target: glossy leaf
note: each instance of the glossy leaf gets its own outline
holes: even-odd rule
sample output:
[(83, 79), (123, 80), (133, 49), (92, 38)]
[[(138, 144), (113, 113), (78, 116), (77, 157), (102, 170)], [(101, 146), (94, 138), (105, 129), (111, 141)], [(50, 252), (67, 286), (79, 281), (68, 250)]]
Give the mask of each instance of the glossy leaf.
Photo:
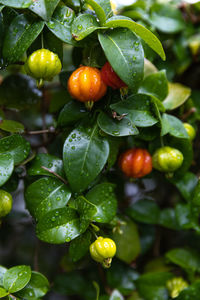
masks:
[(107, 31), (105, 34), (99, 33), (98, 35), (100, 43), (108, 60), (112, 66), (114, 70), (118, 75), (129, 87), (132, 91), (136, 91), (143, 77), (144, 65), (144, 55), (142, 46), (139, 40), (134, 33), (127, 29), (122, 29), (118, 28), (120, 29), (115, 29), (111, 31)]
[(110, 28), (123, 27), (128, 28), (145, 41), (151, 49), (152, 48), (164, 61), (166, 58), (165, 53), (163, 49), (162, 45), (160, 41), (153, 33), (143, 26), (142, 25), (135, 22), (129, 18), (124, 16), (114, 16), (109, 19), (108, 19), (104, 25)]
[(17, 293), (17, 297), (18, 296), (21, 298), (29, 300), (34, 300), (44, 296), (48, 291), (50, 287), (49, 283), (46, 277), (40, 273), (33, 271), (32, 270), (31, 277), (31, 278), (29, 282), (25, 287), (25, 288)]
[[(42, 95), (41, 91), (36, 87), (36, 85), (35, 80), (29, 77), (22, 74), (14, 74), (6, 77), (2, 84), (0, 86), (0, 104), (6, 107), (7, 108), (11, 108), (23, 110), (31, 107), (38, 102)], [(12, 96), (15, 95), (15, 97)]]
[(8, 295), (10, 293), (8, 292), (4, 289), (5, 288), (0, 287), (0, 298), (4, 298), (5, 299), (4, 297)]
[(4, 5), (16, 8), (28, 8), (33, 2), (33, 0), (1, 0), (0, 3), (0, 4), (4, 4)]
[(125, 117), (121, 120), (117, 120), (110, 117), (105, 113), (103, 112), (101, 112), (98, 117), (98, 121), (97, 119), (98, 124), (102, 131), (112, 136), (122, 136), (137, 135), (139, 132), (134, 124), (126, 117)]
[(166, 209), (161, 210), (160, 214), (159, 221), (158, 223), (163, 226), (170, 229), (176, 230), (180, 229), (178, 225), (174, 209), (170, 208), (166, 208)]
[(141, 85), (139, 89), (139, 93), (148, 94), (152, 95), (162, 101), (163, 100), (167, 97), (168, 91), (168, 83), (165, 71), (159, 71), (161, 72), (154, 73), (146, 77), (145, 78)]
[(18, 266), (10, 268), (4, 275), (3, 285), (5, 289), (9, 291), (10, 293), (14, 293), (19, 291), (21, 290), (27, 285), (31, 278), (31, 270), (29, 266), (21, 265), (22, 266)]
[(124, 295), (130, 295), (130, 294), (135, 288), (135, 280), (138, 279), (139, 275), (133, 268), (125, 264), (118, 261), (114, 261), (112, 262), (112, 266), (106, 273), (106, 275), (108, 283), (111, 288), (116, 288)]
[(59, 5), (55, 10), (55, 11), (50, 21), (46, 23), (50, 31), (61, 40), (66, 43), (74, 45), (76, 43), (73, 40), (71, 32), (71, 24), (75, 16), (73, 10), (68, 7), (63, 5)]
[(85, 108), (85, 106), (77, 101), (71, 101), (66, 104), (65, 105), (61, 111), (58, 118), (58, 126), (64, 127), (69, 125), (73, 124), (79, 120), (80, 120), (88, 115), (88, 113)]
[(193, 197), (191, 194), (192, 198), (191, 196), (190, 201), (192, 200), (193, 207), (194, 206), (198, 208), (200, 207), (200, 182), (198, 179), (198, 182), (194, 190)]
[(0, 286), (3, 286), (3, 279), (5, 272), (6, 274), (7, 269), (4, 267), (0, 265)]
[(200, 270), (200, 258), (199, 254), (194, 252), (193, 250), (189, 250), (181, 248), (175, 248), (167, 252), (166, 257), (169, 261), (181, 267), (181, 268), (195, 272)]
[[(63, 42), (53, 33), (45, 27), (45, 28), (43, 31), (43, 38), (44, 48), (45, 48), (57, 54), (60, 59), (62, 64), (63, 64)], [(66, 91), (58, 89), (54, 88), (56, 89), (51, 89), (53, 90), (49, 93), (54, 94), (51, 97), (51, 102), (54, 100), (53, 97), (54, 96), (55, 97), (56, 92), (60, 93), (60, 97), (58, 97), (62, 99), (58, 99), (63, 101), (62, 96), (62, 91), (63, 93)], [(40, 38), (41, 39), (40, 35), (39, 38), (38, 38), (41, 44)], [(66, 99), (64, 102), (65, 105), (66, 101)], [(65, 95), (65, 100), (66, 98), (66, 93)], [(61, 108), (63, 106), (62, 104)], [(51, 104), (53, 103), (49, 103)], [(39, 47), (40, 49), (40, 46)], [(29, 49), (30, 51), (30, 48)]]
[(110, 138), (108, 139), (110, 151), (108, 159), (107, 166), (108, 170), (114, 165), (118, 157), (120, 146), (122, 142), (121, 138), (108, 137)]
[(193, 228), (193, 220), (190, 205), (186, 204), (178, 204), (177, 206), (176, 204), (175, 211), (176, 219), (178, 224), (181, 229), (189, 229)]
[(85, 232), (92, 220), (94, 215), (97, 213), (97, 208), (83, 196), (79, 196), (75, 201), (75, 208), (77, 209), (80, 219), (80, 233), (81, 233)]
[(184, 174), (183, 177), (179, 178), (174, 178), (170, 179), (170, 183), (171, 181), (179, 190), (179, 191), (184, 198), (185, 200), (189, 202), (191, 200), (193, 193), (198, 181), (198, 177), (194, 174), (190, 172), (188, 172)]
[(27, 206), (30, 212), (35, 218), (40, 219), (47, 213), (53, 210), (53, 211), (59, 208), (65, 207), (71, 197), (71, 193), (68, 187), (63, 183), (59, 180), (54, 178), (49, 177), (47, 178), (42, 178), (28, 186), (25, 195)]
[(157, 224), (159, 220), (160, 214), (160, 210), (158, 206), (154, 201), (150, 200), (140, 200), (138, 201), (132, 205), (127, 209), (127, 213), (130, 217), (139, 222), (150, 224)]
[(121, 115), (123, 114), (127, 114), (127, 118), (129, 118), (132, 122), (134, 124), (139, 127), (147, 127), (152, 126), (158, 122), (158, 120), (154, 117), (152, 112), (151, 111), (151, 96), (146, 95), (142, 94), (135, 94), (137, 95), (129, 96), (125, 101), (121, 101), (115, 104), (111, 105), (111, 109), (115, 111), (119, 114)]
[(81, 14), (74, 19), (71, 26), (71, 31), (72, 35), (75, 40), (79, 41), (83, 39), (89, 35), (96, 30), (101, 28), (96, 19), (93, 15), (89, 14)]
[(61, 176), (64, 176), (63, 164), (62, 160), (52, 155), (41, 153), (36, 156), (36, 157), (31, 163), (31, 164), (28, 170), (28, 174), (33, 176), (38, 175), (44, 175), (51, 176), (55, 177), (55, 175), (43, 169), (42, 167), (46, 167), (49, 170)]
[(169, 133), (171, 135), (177, 138), (181, 138), (188, 139), (189, 137), (182, 122), (177, 118), (171, 115), (167, 114), (163, 114), (162, 119), (162, 130), (161, 135), (163, 136)]
[(63, 207), (65, 208), (61, 208), (54, 210), (53, 210), (46, 214), (45, 217), (40, 220), (36, 227), (36, 231), (37, 237), (41, 240), (45, 242), (56, 244), (61, 244), (67, 242), (69, 242), (75, 238), (80, 235), (80, 223), (78, 215), (77, 216), (76, 210), (69, 207)]
[(51, 17), (55, 9), (59, 2), (59, 0), (36, 0), (38, 1), (34, 1), (34, 3), (28, 8), (43, 19), (48, 21)]
[(87, 121), (87, 125), (83, 123), (73, 130), (66, 140), (64, 145), (63, 152), (63, 159), (65, 172), (68, 180), (71, 187), (74, 192), (81, 192), (87, 188), (90, 183), (94, 180), (101, 171), (106, 164), (109, 153), (109, 145), (107, 141), (103, 137), (99, 136), (97, 124), (92, 124)]
[(28, 155), (30, 151), (30, 145), (22, 136), (18, 135), (10, 135), (12, 136), (5, 137), (1, 139), (0, 140), (0, 154), (5, 154), (12, 155), (12, 156), (14, 160), (14, 164), (16, 165), (20, 163), (27, 158)]
[(89, 4), (94, 10), (99, 20), (101, 25), (102, 25), (107, 21), (105, 20), (113, 15), (113, 14), (110, 2), (109, 0), (85, 0), (85, 3)]
[(117, 250), (116, 254), (117, 258), (118, 258), (124, 262), (130, 264), (140, 253), (141, 249), (138, 231), (136, 224), (129, 219), (127, 219), (129, 218), (123, 219), (121, 224), (115, 229), (113, 235), (112, 233), (112, 237), (116, 244)]
[(174, 6), (170, 4), (165, 3), (167, 4), (161, 3), (163, 4), (155, 3), (151, 8), (150, 22), (153, 25), (159, 30), (165, 33), (176, 33), (184, 29), (185, 25), (185, 23), (182, 15), (180, 10)]
[(23, 133), (24, 131), (24, 125), (21, 123), (11, 120), (4, 120), (0, 121), (0, 129), (8, 132), (15, 133)]
[[(16, 16), (12, 22), (6, 34), (4, 42), (3, 51), (3, 56), (4, 58), (8, 63), (15, 62), (19, 61), (22, 57), (25, 52), (41, 32), (44, 26), (44, 22), (36, 20), (23, 14), (19, 14), (21, 15)], [(34, 3), (38, 3), (38, 0), (37, 2)]]
[(1, 154), (0, 152), (0, 186), (4, 185), (4, 183), (8, 181), (8, 180), (11, 176), (14, 168), (14, 162), (13, 158), (11, 154)]
[(70, 243), (69, 252), (70, 257), (72, 258), (73, 262), (75, 262), (79, 260), (84, 256), (85, 256), (89, 249), (89, 247), (91, 243), (91, 238), (92, 236), (90, 231), (86, 231), (86, 232), (75, 239)]
[(187, 288), (182, 291), (177, 298), (177, 300), (186, 300), (190, 299), (194, 300), (198, 300), (200, 292), (200, 284), (199, 280), (198, 280), (193, 283)]
[(111, 221), (115, 215), (116, 214), (117, 206), (117, 200), (114, 191), (115, 186), (113, 184), (109, 183), (103, 183), (98, 185), (97, 185), (90, 190), (86, 195), (86, 199), (94, 205), (97, 211), (93, 217), (93, 221), (99, 222), (102, 223), (107, 223)]
[(175, 109), (180, 106), (190, 97), (191, 93), (191, 89), (178, 83), (169, 83), (168, 86), (169, 91), (168, 95), (165, 99), (163, 103), (163, 104), (167, 110), (171, 110)]
[(150, 273), (144, 274), (140, 277), (136, 283), (139, 291), (139, 294), (146, 300), (151, 300), (155, 299), (160, 300), (169, 300), (168, 293), (166, 286), (166, 282), (174, 276), (174, 275), (168, 272), (153, 272), (155, 273)]
[(154, 64), (147, 59), (145, 57), (144, 62), (144, 79), (148, 76), (154, 74), (158, 72), (158, 70)]

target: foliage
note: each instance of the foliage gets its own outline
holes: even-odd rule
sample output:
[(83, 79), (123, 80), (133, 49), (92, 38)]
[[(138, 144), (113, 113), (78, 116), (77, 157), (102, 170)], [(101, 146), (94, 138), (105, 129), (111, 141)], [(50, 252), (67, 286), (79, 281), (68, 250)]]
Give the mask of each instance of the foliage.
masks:
[[(192, 5), (182, 1), (136, 0), (132, 5), (117, 7), (108, 0), (5, 0), (0, 0), (0, 189), (13, 195), (13, 207), (11, 213), (0, 220), (0, 299), (56, 299), (62, 294), (66, 299), (103, 300), (170, 300), (175, 293), (168, 289), (169, 282), (176, 282), (175, 277), (183, 278), (186, 288), (178, 290), (177, 300), (198, 299), (200, 288), (199, 274), (200, 270), (200, 227), (199, 223), (200, 203), (198, 123), (200, 119), (199, 90), (200, 43), (199, 28), (200, 1)], [(67, 84), (72, 72), (82, 65), (101, 70), (107, 61), (126, 86), (120, 89), (107, 88), (107, 94), (92, 106), (91, 102), (85, 106), (70, 95)], [(132, 148), (146, 149), (152, 155), (162, 147), (176, 148), (183, 156), (182, 166), (164, 174), (160, 168), (141, 178), (128, 178), (120, 169), (120, 155)], [(62, 64), (62, 71), (49, 82), (34, 79), (26, 74), (24, 65), (32, 53), (43, 48), (48, 50), (49, 58), (53, 52)], [(115, 240), (117, 251), (110, 268), (106, 270), (91, 258), (89, 248), (98, 236)], [(197, 133), (194, 141), (189, 137), (184, 123), (190, 123)], [(44, 60), (42, 64), (42, 73), (47, 75), (46, 65)], [(40, 58), (37, 67), (41, 67)]]

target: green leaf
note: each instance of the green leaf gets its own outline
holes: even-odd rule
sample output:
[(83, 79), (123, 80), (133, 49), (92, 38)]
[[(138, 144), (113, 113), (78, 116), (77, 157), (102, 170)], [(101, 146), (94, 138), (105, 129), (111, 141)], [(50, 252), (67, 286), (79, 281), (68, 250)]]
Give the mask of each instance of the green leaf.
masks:
[(109, 137), (109, 139), (108, 139), (110, 151), (107, 164), (107, 168), (108, 170), (114, 165), (117, 160), (120, 147), (120, 146), (122, 142), (121, 138), (117, 138)]
[(50, 287), (49, 283), (46, 277), (40, 273), (33, 271), (32, 270), (31, 277), (31, 278), (29, 282), (25, 287), (24, 289), (17, 293), (17, 297), (18, 296), (21, 298), (29, 300), (34, 300), (44, 296), (48, 291)]
[(71, 24), (75, 16), (75, 14), (72, 9), (71, 9), (64, 5), (58, 5), (54, 12), (54, 13), (50, 21), (46, 23), (46, 24), (51, 32), (58, 38), (64, 42), (68, 44), (74, 45), (76, 43), (73, 40), (71, 32)]
[(188, 172), (184, 174), (183, 177), (179, 178), (174, 178), (170, 179), (170, 182), (174, 184), (178, 189), (181, 194), (185, 200), (189, 202), (191, 200), (192, 196), (193, 193), (198, 181), (198, 177), (194, 174), (190, 172)]
[(177, 206), (176, 204), (175, 211), (176, 219), (178, 224), (181, 229), (189, 229), (193, 228), (193, 221), (191, 212), (191, 208), (190, 205), (186, 204), (178, 204)]
[(191, 93), (191, 89), (182, 85), (178, 83), (168, 83), (168, 87), (169, 91), (168, 95), (164, 101), (163, 100), (163, 104), (167, 110), (171, 110), (175, 109), (180, 106), (190, 97)]
[(164, 70), (156, 73), (154, 73), (146, 77), (145, 78), (141, 85), (139, 89), (139, 93), (148, 94), (152, 95), (162, 101), (163, 100), (167, 97), (168, 93), (168, 83), (165, 70)]
[(4, 4), (4, 5), (16, 8), (28, 8), (33, 2), (33, 0), (0, 0), (0, 4)]
[(106, 275), (108, 283), (108, 284), (112, 289), (116, 288), (124, 295), (130, 295), (130, 294), (135, 288), (135, 280), (138, 279), (139, 275), (133, 268), (119, 261), (115, 262), (114, 260), (111, 268), (107, 270)]
[(150, 200), (144, 200), (146, 199), (142, 200), (139, 200), (128, 208), (126, 212), (130, 217), (139, 222), (150, 224), (157, 224), (159, 220), (160, 215), (160, 211), (159, 207), (154, 201)]
[(145, 57), (144, 62), (144, 79), (148, 76), (154, 74), (158, 72), (158, 70), (154, 64), (147, 59)]
[(0, 286), (3, 286), (3, 279), (5, 272), (6, 274), (7, 269), (4, 267), (0, 265)]
[[(6, 77), (3, 82), (0, 86), (0, 105), (2, 105), (7, 108), (21, 109), (22, 110), (26, 109), (31, 107), (38, 102), (42, 95), (42, 93), (36, 86), (35, 80), (29, 77), (22, 74), (14, 74)], [(14, 97), (12, 96), (15, 95)]]
[(133, 32), (127, 29), (114, 29), (103, 34), (99, 32), (98, 36), (100, 43), (107, 58), (111, 65), (114, 70), (118, 75), (129, 87), (132, 91), (136, 91), (143, 77), (144, 65), (144, 55), (142, 46), (140, 41)]
[(163, 114), (162, 119), (162, 130), (161, 135), (163, 136), (169, 133), (171, 135), (177, 138), (181, 138), (188, 139), (189, 137), (183, 124), (179, 119), (171, 115), (167, 114)]
[(0, 122), (0, 129), (8, 132), (15, 133), (23, 133), (24, 131), (24, 125), (21, 123), (15, 121), (9, 120), (3, 120), (1, 121)]
[(36, 0), (38, 1), (34, 1), (34, 3), (28, 8), (43, 19), (47, 21), (50, 19), (55, 9), (59, 2), (59, 0), (50, 0), (52, 1), (46, 0)]
[(96, 14), (98, 19), (99, 19), (101, 25), (102, 25), (107, 21), (105, 20), (113, 15), (113, 14), (110, 2), (110, 0), (85, 0), (85, 3), (89, 4), (94, 10)]
[(196, 281), (187, 288), (182, 291), (176, 299), (179, 300), (189, 300), (187, 299), (197, 300), (199, 299), (200, 289), (200, 281), (198, 280)]
[(86, 111), (85, 106), (81, 103), (77, 101), (73, 101), (73, 100), (65, 104), (65, 105), (61, 111), (58, 118), (58, 126), (64, 127), (69, 125), (73, 124), (79, 120), (80, 120), (88, 115), (88, 111)]
[(79, 196), (75, 201), (75, 208), (77, 209), (80, 219), (80, 231), (81, 233), (85, 232), (92, 220), (94, 215), (96, 214), (97, 210), (95, 206), (91, 203), (84, 197), (83, 196)]
[(42, 178), (31, 184), (27, 189), (25, 193), (25, 197), (28, 208), (30, 212), (35, 218), (40, 219), (44, 217), (48, 212), (53, 211), (59, 208), (65, 207), (71, 197), (71, 193), (68, 187), (59, 180), (54, 178), (49, 177), (47, 178)]
[(139, 278), (136, 283), (139, 293), (145, 300), (155, 300), (153, 299), (160, 300), (167, 300), (169, 299), (168, 294), (168, 292), (166, 288), (166, 282), (174, 276), (173, 274), (166, 272), (155, 272), (153, 273), (148, 273), (141, 276)]
[(117, 290), (114, 290), (111, 295), (109, 299), (110, 300), (124, 300), (124, 298), (122, 294)]
[(158, 38), (150, 31), (140, 24), (139, 24), (135, 22), (129, 18), (124, 16), (114, 16), (109, 19), (108, 19), (104, 25), (105, 26), (110, 28), (123, 27), (128, 28), (145, 41), (151, 49), (152, 48), (164, 61), (166, 58), (165, 53), (163, 49), (162, 45)]
[(135, 95), (130, 96), (125, 100), (111, 105), (111, 109), (115, 111), (119, 114), (121, 115), (123, 114), (127, 114), (127, 118), (129, 118), (132, 122), (134, 124), (139, 127), (147, 127), (152, 126), (158, 122), (158, 121), (153, 115), (153, 113), (151, 113), (151, 96), (146, 95), (142, 94), (137, 94)]
[[(34, 19), (29, 16), (22, 14), (20, 14), (14, 18), (6, 34), (4, 42), (3, 51), (3, 56), (5, 60), (9, 63), (16, 62), (20, 60), (25, 52), (41, 32), (44, 26), (44, 22), (43, 21), (39, 21)], [(34, 2), (38, 4), (38, 1)]]
[(48, 243), (59, 244), (67, 242), (69, 242), (75, 238), (80, 235), (80, 221), (75, 209), (73, 209), (69, 207), (63, 207), (65, 208), (61, 208), (51, 211), (45, 215), (45, 218), (42, 218), (39, 222), (36, 227), (36, 233), (38, 238), (43, 241)]
[(194, 252), (194, 250), (189, 250), (181, 248), (176, 248), (171, 250), (166, 253), (166, 258), (171, 262), (177, 265), (186, 270), (194, 272), (200, 270), (200, 257), (198, 253)]
[(97, 211), (95, 215), (93, 217), (93, 221), (99, 222), (102, 223), (107, 223), (111, 221), (114, 217), (116, 213), (117, 207), (117, 200), (114, 191), (115, 186), (113, 184), (109, 183), (102, 183), (98, 185), (97, 185), (90, 190), (86, 195), (85, 198), (95, 206)]
[(136, 224), (128, 218), (124, 219), (126, 218), (120, 220), (120, 225), (118, 225), (115, 229), (114, 234), (113, 232), (112, 237), (116, 244), (117, 249), (116, 256), (122, 261), (129, 264), (140, 254), (141, 250), (140, 242), (139, 237), (138, 230)]
[(28, 170), (28, 175), (34, 176), (37, 175), (45, 175), (55, 177), (55, 175), (43, 169), (42, 167), (45, 167), (51, 171), (61, 176), (65, 176), (64, 175), (63, 163), (62, 160), (52, 155), (41, 153), (40, 154), (39, 153), (33, 161), (32, 161)]
[(190, 200), (192, 203), (192, 205), (198, 208), (200, 207), (200, 182), (199, 180), (195, 188), (193, 195), (190, 199)]
[(3, 288), (0, 287), (0, 298), (3, 298), (9, 294), (9, 292), (8, 292)]
[[(58, 38), (49, 30), (45, 27), (45, 30), (43, 30), (43, 36), (44, 48), (45, 48), (57, 54), (60, 59), (62, 64), (63, 64), (63, 42)], [(56, 94), (56, 92), (60, 93), (60, 99), (63, 91), (64, 94), (65, 92), (65, 97), (66, 98), (66, 94), (64, 88), (63, 90), (54, 88), (50, 91), (51, 95), (54, 91)], [(39, 36), (38, 39), (41, 44), (41, 36)], [(53, 97), (49, 96), (51, 97), (51, 102), (52, 102), (53, 101)], [(64, 103), (64, 104), (66, 103), (66, 99), (65, 99)], [(37, 49), (35, 50), (38, 50), (38, 46)], [(63, 106), (62, 104), (61, 108)], [(39, 48), (41, 47), (40, 45)], [(30, 51), (30, 48), (29, 49)]]
[(70, 243), (69, 252), (70, 257), (72, 258), (73, 262), (77, 262), (78, 261), (84, 256), (85, 256), (89, 249), (89, 247), (91, 243), (91, 238), (92, 236), (90, 231), (87, 231), (75, 239)]
[(98, 124), (102, 131), (112, 136), (122, 136), (137, 135), (139, 132), (134, 124), (126, 117), (122, 118), (122, 120), (117, 120), (112, 118), (105, 113), (103, 112), (102, 111), (99, 115), (97, 120)]
[(163, 226), (170, 229), (177, 230), (179, 229), (178, 223), (177, 222), (175, 213), (174, 209), (170, 208), (166, 208), (166, 209), (161, 210), (160, 214), (159, 221), (158, 223)]
[(167, 33), (176, 33), (184, 29), (185, 25), (185, 22), (182, 15), (181, 11), (173, 5), (164, 3), (160, 4), (156, 3), (157, 4), (152, 5), (151, 9), (150, 22), (153, 25), (159, 30), (162, 32)]
[(18, 135), (10, 135), (12, 136), (5, 137), (1, 139), (0, 140), (0, 154), (8, 154), (13, 156), (14, 162), (15, 165), (19, 164), (26, 159), (30, 151), (30, 145), (22, 136)]
[(107, 141), (104, 137), (99, 136), (98, 131), (98, 124), (92, 124), (88, 120), (81, 124), (75, 129), (71, 133), (66, 140), (64, 145), (63, 152), (63, 159), (65, 172), (68, 180), (71, 187), (74, 192), (81, 192), (85, 190), (88, 186), (98, 175), (106, 164), (109, 153), (109, 145)]
[(27, 285), (31, 278), (31, 269), (29, 266), (21, 265), (22, 266), (18, 266), (10, 268), (4, 275), (3, 285), (5, 289), (9, 291), (10, 293), (14, 293), (19, 291), (21, 290)]
[(101, 28), (97, 21), (96, 20), (95, 16), (94, 16), (90, 14), (81, 14), (74, 19), (71, 26), (71, 31), (72, 35), (75, 40), (79, 41), (83, 39), (89, 35), (96, 30)]
[(14, 167), (14, 162), (13, 158), (11, 154), (1, 154), (0, 152), (0, 186), (3, 186), (5, 182), (7, 182), (10, 177), (11, 177)]

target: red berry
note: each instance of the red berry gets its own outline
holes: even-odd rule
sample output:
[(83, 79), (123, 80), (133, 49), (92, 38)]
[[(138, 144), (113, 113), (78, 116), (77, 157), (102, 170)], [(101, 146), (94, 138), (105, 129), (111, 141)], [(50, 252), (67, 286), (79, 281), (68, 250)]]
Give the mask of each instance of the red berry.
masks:
[(126, 176), (134, 178), (139, 178), (144, 176), (148, 174), (152, 171), (152, 158), (150, 154), (146, 149), (134, 148), (129, 150), (128, 150), (121, 155), (119, 160), (119, 164), (121, 169)]
[(106, 85), (112, 87), (114, 89), (119, 89), (123, 87), (126, 87), (126, 85), (119, 77), (112, 68), (109, 62), (106, 62), (106, 63), (101, 70), (102, 79)]

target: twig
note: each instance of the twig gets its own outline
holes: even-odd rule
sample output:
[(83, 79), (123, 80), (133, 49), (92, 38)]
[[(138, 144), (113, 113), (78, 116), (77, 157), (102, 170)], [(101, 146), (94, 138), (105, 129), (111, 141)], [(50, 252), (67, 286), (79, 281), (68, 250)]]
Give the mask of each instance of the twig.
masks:
[(68, 183), (65, 179), (55, 172), (49, 169), (44, 166), (41, 166), (41, 168), (54, 175), (62, 181), (63, 181), (63, 184), (64, 182), (67, 186)]
[(50, 127), (47, 129), (35, 131), (27, 131), (26, 134), (33, 135), (37, 135), (47, 133), (55, 133), (56, 131), (54, 127), (52, 127), (54, 126)]
[(194, 107), (191, 108), (191, 109), (184, 114), (183, 114), (181, 118), (182, 120), (186, 120), (190, 115), (196, 112), (196, 108)]

